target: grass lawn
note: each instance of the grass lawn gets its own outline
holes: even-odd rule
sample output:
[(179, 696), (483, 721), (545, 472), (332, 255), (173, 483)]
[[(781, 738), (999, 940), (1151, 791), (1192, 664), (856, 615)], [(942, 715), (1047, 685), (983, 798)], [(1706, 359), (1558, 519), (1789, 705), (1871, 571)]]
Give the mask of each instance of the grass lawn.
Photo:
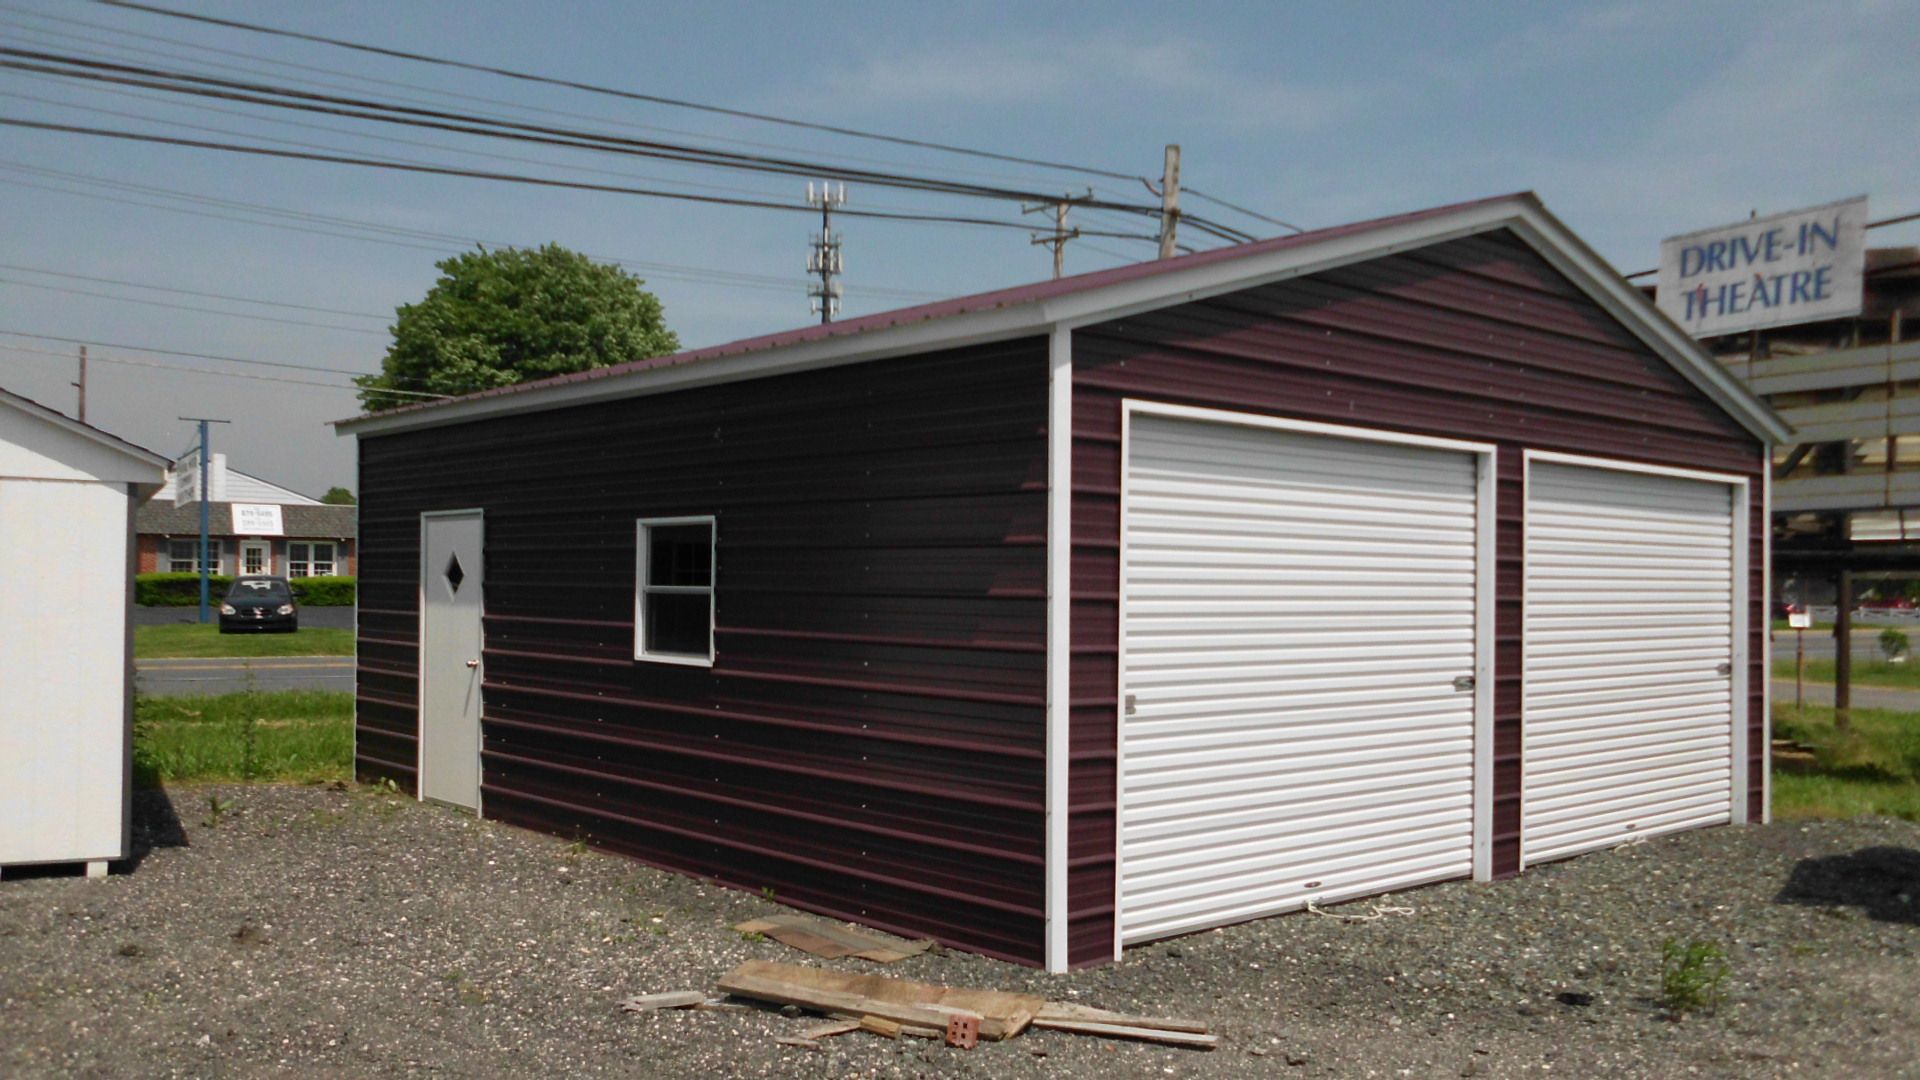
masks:
[(297, 782), (352, 778), (353, 695), (347, 692), (285, 691), (244, 693), (216, 696), (138, 697), (135, 704), (134, 780), (139, 787), (178, 781), (257, 780)]
[(1833, 726), (1833, 710), (1828, 707), (1809, 707), (1803, 711), (1779, 704), (1774, 713), (1775, 737), (1792, 739), (1815, 747), (1816, 763), (1800, 769), (1776, 767), (1773, 776), (1774, 813), (1779, 819), (1841, 817), (1870, 813), (1920, 821), (1920, 714), (1866, 709), (1853, 709), (1851, 731), (1838, 733)]
[[(1882, 660), (1860, 661), (1857, 657), (1853, 667), (1853, 680), (1855, 685), (1906, 688), (1920, 688), (1920, 662), (1912, 661), (1901, 664), (1889, 664)], [(1835, 661), (1831, 658), (1809, 658), (1806, 662), (1806, 680), (1811, 683), (1835, 683)], [(1792, 680), (1795, 676), (1795, 660), (1789, 659), (1775, 659), (1774, 678)]]
[(349, 656), (355, 652), (354, 630), (342, 628), (302, 628), (291, 634), (246, 633), (220, 634), (216, 624), (171, 624), (135, 627), (135, 657), (140, 658), (198, 658), (306, 656), (318, 655)]

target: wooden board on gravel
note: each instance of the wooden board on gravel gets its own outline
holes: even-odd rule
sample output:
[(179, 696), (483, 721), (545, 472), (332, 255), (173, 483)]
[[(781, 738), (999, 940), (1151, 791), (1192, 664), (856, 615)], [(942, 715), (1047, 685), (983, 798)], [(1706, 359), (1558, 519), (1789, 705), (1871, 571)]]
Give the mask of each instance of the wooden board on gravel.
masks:
[(1047, 1001), (1039, 996), (995, 991), (945, 987), (871, 974), (848, 973), (763, 961), (749, 961), (718, 981), (718, 989), (733, 995), (791, 1005), (847, 1019), (878, 1017), (904, 1026), (945, 1029), (950, 1015), (966, 1012), (981, 1017), (980, 1036), (991, 1041), (1012, 1038), (1026, 1028)]

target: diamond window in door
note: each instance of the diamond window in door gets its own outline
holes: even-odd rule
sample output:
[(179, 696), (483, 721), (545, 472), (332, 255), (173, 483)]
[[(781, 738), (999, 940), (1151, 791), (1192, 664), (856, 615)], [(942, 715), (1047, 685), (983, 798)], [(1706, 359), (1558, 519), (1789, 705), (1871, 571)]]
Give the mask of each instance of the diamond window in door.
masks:
[(456, 595), (464, 579), (465, 574), (456, 554), (450, 556), (448, 563), (443, 573), (443, 578), (448, 587), (450, 596)]

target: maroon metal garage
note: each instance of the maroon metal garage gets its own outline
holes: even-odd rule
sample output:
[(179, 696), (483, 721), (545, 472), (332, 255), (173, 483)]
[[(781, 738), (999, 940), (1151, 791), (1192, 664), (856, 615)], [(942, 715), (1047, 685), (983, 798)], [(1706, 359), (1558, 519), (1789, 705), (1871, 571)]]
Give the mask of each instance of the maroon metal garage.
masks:
[(1054, 970), (1111, 961), (1130, 943), (1433, 880), (1511, 876), (1525, 865), (1672, 830), (1766, 815), (1766, 464), (1780, 422), (1528, 195), (1514, 195), (1016, 288), (371, 415), (341, 425), (360, 438), (361, 554), (357, 770), (434, 798), (858, 921)]

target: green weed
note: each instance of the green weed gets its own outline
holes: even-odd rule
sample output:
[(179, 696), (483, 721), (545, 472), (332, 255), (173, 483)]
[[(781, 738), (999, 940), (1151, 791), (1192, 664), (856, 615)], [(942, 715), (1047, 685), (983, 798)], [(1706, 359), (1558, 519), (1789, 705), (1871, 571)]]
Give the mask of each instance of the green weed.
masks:
[(1724, 950), (1715, 943), (1694, 939), (1683, 944), (1669, 937), (1663, 944), (1661, 971), (1661, 1004), (1676, 1017), (1698, 1010), (1717, 1011), (1723, 997), (1722, 986), (1731, 969)]

